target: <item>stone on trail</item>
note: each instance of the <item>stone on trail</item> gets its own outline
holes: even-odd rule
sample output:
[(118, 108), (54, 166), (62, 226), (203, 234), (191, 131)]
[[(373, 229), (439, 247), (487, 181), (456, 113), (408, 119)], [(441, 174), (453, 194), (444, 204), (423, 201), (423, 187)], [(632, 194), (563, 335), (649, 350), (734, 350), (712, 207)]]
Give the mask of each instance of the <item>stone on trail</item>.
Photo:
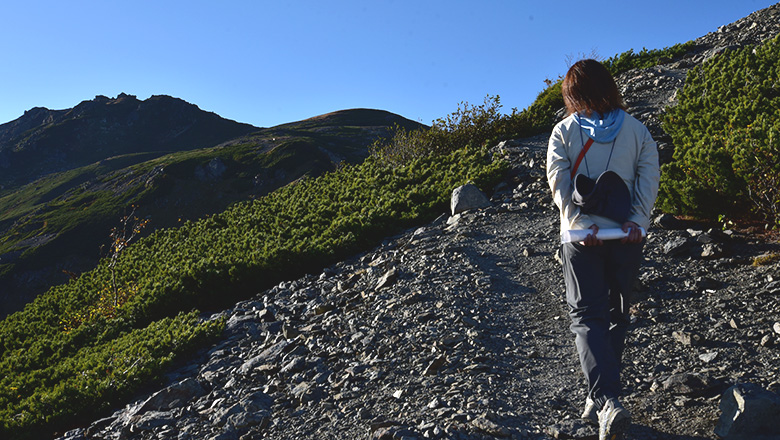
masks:
[(426, 376), (436, 375), (441, 367), (446, 363), (446, 356), (438, 356), (430, 362), (422, 374)]
[(661, 214), (654, 219), (654, 223), (659, 227), (665, 229), (671, 230), (684, 229), (685, 225), (685, 221), (679, 220), (671, 214)]
[(567, 419), (546, 428), (545, 429), (545, 433), (555, 439), (562, 440), (566, 439), (587, 440), (596, 440), (598, 437), (597, 427), (581, 419)]
[(672, 335), (674, 339), (680, 343), (685, 346), (693, 346), (700, 345), (702, 338), (699, 334), (693, 332), (679, 331), (674, 331)]
[(451, 198), (451, 211), (453, 216), (462, 212), (489, 207), (491, 203), (487, 197), (474, 184), (467, 184), (454, 189)]
[(676, 237), (667, 242), (663, 246), (663, 254), (670, 256), (680, 256), (689, 251), (692, 247), (692, 243), (690, 239), (683, 237)]
[(392, 286), (398, 279), (399, 275), (398, 269), (394, 267), (389, 270), (379, 279), (375, 288), (376, 290), (380, 290), (384, 288)]
[[(718, 383), (709, 377), (698, 373), (678, 373), (670, 376), (663, 381), (660, 388), (666, 392), (677, 395), (701, 396), (707, 394), (717, 387)], [(653, 391), (658, 391), (659, 387), (654, 384)]]
[(727, 255), (726, 251), (721, 244), (717, 243), (708, 243), (703, 245), (703, 248), (701, 253), (701, 257), (708, 260), (721, 258)]
[(164, 389), (155, 393), (150, 397), (137, 409), (137, 415), (151, 410), (162, 411), (170, 409), (176, 406), (182, 406), (193, 400), (206, 394), (206, 391), (200, 383), (194, 378), (187, 378)]
[(485, 433), (495, 437), (504, 438), (510, 437), (511, 433), (509, 429), (494, 422), (490, 420), (483, 416), (481, 416), (472, 420), (472, 425), (479, 430)]
[(282, 353), (291, 343), (287, 341), (283, 340), (268, 348), (258, 355), (245, 361), (238, 369), (238, 373), (245, 375), (250, 373), (254, 368), (261, 365), (275, 362), (280, 357)]
[(748, 440), (775, 439), (780, 438), (780, 426), (777, 422), (780, 417), (780, 396), (764, 389), (754, 384), (747, 383), (733, 386), (726, 391), (721, 399), (720, 408), (722, 412), (715, 433), (720, 437), (726, 440)]

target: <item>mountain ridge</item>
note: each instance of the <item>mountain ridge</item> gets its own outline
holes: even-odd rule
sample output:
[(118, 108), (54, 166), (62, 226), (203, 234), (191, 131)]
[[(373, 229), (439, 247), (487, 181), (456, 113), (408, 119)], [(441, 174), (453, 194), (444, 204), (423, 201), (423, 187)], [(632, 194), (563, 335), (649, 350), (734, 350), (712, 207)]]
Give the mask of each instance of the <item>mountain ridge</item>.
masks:
[(0, 182), (5, 188), (18, 186), (48, 174), (90, 164), (104, 158), (142, 151), (163, 151), (202, 148), (257, 130), (254, 126), (224, 119), (213, 113), (200, 110), (196, 105), (165, 95), (155, 95), (143, 101), (123, 93), (112, 99), (101, 95), (92, 100), (85, 100), (72, 108), (63, 110), (50, 110), (40, 107), (28, 111), (16, 120), (0, 125), (0, 165), (5, 171)]
[[(50, 110), (40, 107), (27, 111), (23, 117), (0, 126), (0, 163), (18, 176), (39, 175), (23, 185), (4, 176), (5, 188), (0, 190), (0, 317), (19, 309), (40, 292), (94, 266), (113, 225), (136, 204), (136, 214), (151, 220), (150, 230), (169, 227), (224, 210), (230, 203), (259, 197), (306, 175), (313, 176), (335, 169), (341, 162), (356, 163), (368, 157), (368, 148), (377, 138), (390, 136), (395, 125), (414, 130), (422, 125), (383, 110), (363, 109), (341, 110), (270, 128), (259, 128), (222, 119), (216, 114), (201, 111), (196, 105), (165, 95), (155, 95), (143, 101), (124, 93), (113, 99), (102, 95), (65, 110)], [(23, 159), (34, 163), (30, 168), (17, 164)], [(48, 165), (41, 167), (37, 157), (48, 158)]]

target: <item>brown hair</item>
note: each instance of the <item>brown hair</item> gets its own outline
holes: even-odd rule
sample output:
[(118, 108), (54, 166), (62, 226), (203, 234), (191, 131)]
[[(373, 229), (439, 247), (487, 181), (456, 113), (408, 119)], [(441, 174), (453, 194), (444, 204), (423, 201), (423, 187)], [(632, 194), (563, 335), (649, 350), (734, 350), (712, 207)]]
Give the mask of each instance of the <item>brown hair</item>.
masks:
[(617, 108), (626, 109), (623, 99), (611, 74), (600, 62), (592, 59), (585, 59), (577, 62), (569, 69), (562, 83), (562, 93), (565, 105), (569, 114), (580, 112), (589, 114), (592, 110), (602, 115)]

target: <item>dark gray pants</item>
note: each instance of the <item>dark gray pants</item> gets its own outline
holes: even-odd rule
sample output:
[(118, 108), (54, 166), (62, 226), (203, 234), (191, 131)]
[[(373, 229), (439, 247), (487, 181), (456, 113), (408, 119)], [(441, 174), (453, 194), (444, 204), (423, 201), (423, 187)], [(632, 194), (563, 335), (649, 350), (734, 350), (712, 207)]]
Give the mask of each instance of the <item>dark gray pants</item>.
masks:
[(617, 240), (610, 240), (599, 246), (585, 246), (578, 243), (566, 243), (562, 245), (563, 268), (569, 312), (572, 322), (571, 329), (575, 336), (575, 343), (588, 387), (588, 396), (600, 406), (609, 398), (621, 395), (620, 371), (626, 333), (629, 321), (628, 316), (631, 292), (639, 270), (644, 242), (636, 244), (623, 244)]

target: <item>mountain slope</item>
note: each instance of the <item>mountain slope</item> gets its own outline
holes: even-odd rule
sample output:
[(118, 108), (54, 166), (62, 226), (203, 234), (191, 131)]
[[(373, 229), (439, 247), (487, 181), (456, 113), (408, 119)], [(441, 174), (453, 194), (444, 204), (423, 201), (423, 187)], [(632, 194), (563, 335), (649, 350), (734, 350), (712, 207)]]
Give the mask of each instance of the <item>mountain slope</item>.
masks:
[[(52, 285), (66, 282), (70, 276), (94, 267), (111, 230), (132, 205), (136, 205), (135, 215), (151, 220), (149, 230), (175, 226), (182, 222), (222, 211), (234, 202), (258, 197), (306, 176), (316, 176), (336, 168), (340, 162), (358, 163), (368, 155), (368, 146), (379, 137), (389, 137), (395, 124), (411, 130), (422, 125), (385, 111), (364, 109), (345, 110), (267, 129), (261, 129), (227, 121), (174, 98), (156, 96), (142, 102), (125, 95), (113, 100), (87, 101), (68, 111), (31, 110), (22, 118), (2, 126), (3, 151), (19, 150), (10, 156), (15, 161), (25, 160), (41, 151), (58, 151), (42, 155), (60, 158), (34, 164), (17, 173), (42, 172), (55, 166), (74, 167), (64, 171), (51, 173), (26, 184), (0, 192), (0, 317), (15, 311)], [(151, 115), (159, 119), (150, 126)]]
[[(386, 239), (382, 245), (301, 278), (285, 281), (212, 317), (228, 321), (222, 339), (172, 372), (161, 386), (83, 428), (73, 431), (63, 439), (141, 439), (153, 436), (193, 438), (344, 439), (414, 438), (483, 440), (505, 438), (542, 440), (551, 438), (596, 439), (594, 428), (577, 421), (585, 400), (579, 364), (570, 332), (560, 265), (554, 258), (559, 241), (557, 217), (544, 176), (546, 135), (514, 142), (505, 150), (512, 159), (519, 186), (507, 186), (493, 196), (494, 207), (432, 222)], [(772, 268), (702, 258), (695, 245), (681, 254), (666, 253), (663, 246), (675, 240), (695, 241), (686, 230), (651, 229), (639, 293), (632, 315), (634, 321), (626, 356), (627, 405), (636, 417), (630, 439), (710, 440), (719, 413), (717, 396), (733, 382), (746, 380), (778, 390), (776, 371), (780, 350), (761, 345), (762, 335), (780, 343), (780, 336), (771, 334), (771, 321), (780, 310), (775, 300), (778, 287), (762, 279)], [(733, 259), (747, 261), (764, 252), (780, 250), (778, 243), (763, 243), (736, 231), (728, 241)], [(687, 346), (673, 337), (673, 331), (706, 336), (701, 345)], [(699, 356), (717, 351), (717, 361), (704, 363)], [(700, 224), (680, 223), (703, 234)], [(734, 330), (728, 322), (733, 317), (741, 326)]]
[[(435, 222), (386, 240), (382, 246), (303, 278), (283, 282), (219, 314), (229, 323), (221, 341), (170, 375), (166, 385), (86, 427), (69, 432), (64, 439), (173, 437), (190, 438), (432, 438), (436, 439), (547, 438), (595, 438), (593, 428), (577, 421), (585, 397), (566, 317), (560, 266), (556, 263), (557, 217), (543, 176), (545, 135), (504, 144), (495, 151), (513, 161), (515, 178), (492, 198), (496, 207)], [(626, 404), (635, 416), (630, 438), (690, 440), (713, 439), (720, 392), (732, 383), (750, 381), (777, 392), (778, 337), (771, 328), (778, 315), (776, 266), (750, 266), (753, 257), (780, 250), (777, 243), (765, 243), (748, 233), (721, 234), (690, 222), (675, 222), (679, 230), (667, 230), (668, 218), (650, 231), (640, 290), (632, 315), (634, 322), (626, 358)], [(710, 56), (719, 47), (758, 33), (777, 34), (779, 6), (755, 14), (702, 39), (681, 62), (628, 72), (619, 79), (632, 112), (647, 122), (654, 122), (682, 84), (685, 71)], [(729, 249), (730, 255), (703, 252), (720, 246)], [(655, 135), (661, 127), (650, 123)]]
[[(438, 222), (389, 240), (376, 250), (294, 281), (278, 282), (311, 271), (378, 242), (382, 237), (443, 212), (450, 189), (469, 178), (489, 189), (504, 166), (488, 163), (484, 150), (462, 150), (450, 155), (415, 160), (400, 168), (379, 166), (378, 158), (290, 186), (252, 203), (241, 203), (214, 217), (158, 232), (130, 247), (122, 260), (120, 288), (129, 292), (124, 303), (101, 294), (112, 278), (106, 263), (70, 284), (49, 290), (23, 311), (0, 322), (1, 368), (0, 404), (7, 433), (38, 439), (34, 432), (80, 424), (74, 416), (107, 415), (85, 430), (70, 431), (67, 438), (362, 438), (489, 438), (500, 436), (543, 438), (542, 429), (555, 421), (573, 422), (582, 403), (571, 346), (560, 318), (560, 276), (555, 276), (556, 219), (543, 178), (544, 135), (536, 139), (506, 143), (493, 151), (510, 159), (515, 167), (504, 187), (496, 188), (495, 207)], [(697, 393), (718, 390), (704, 380), (755, 378), (763, 386), (777, 377), (754, 364), (777, 365), (768, 323), (777, 312), (776, 283), (766, 284), (765, 271), (744, 264), (757, 248), (743, 252), (740, 234), (670, 232), (655, 230), (647, 253), (653, 260), (642, 280), (651, 297), (637, 303), (636, 362), (626, 370), (633, 396), (627, 403), (637, 410), (641, 438), (691, 438), (666, 433), (708, 432), (714, 401)], [(228, 330), (215, 347), (179, 370), (166, 388), (111, 415), (109, 408), (139, 386), (153, 387), (191, 337), (181, 331), (199, 329), (191, 313), (184, 326), (156, 318), (234, 297), (244, 298), (274, 284), (278, 286), (209, 319), (212, 331), (225, 322)], [(681, 69), (697, 63), (699, 47), (669, 65), (627, 72), (619, 82), (636, 90), (654, 90)], [(703, 333), (707, 345), (690, 349), (668, 336), (679, 327)], [(644, 120), (655, 119), (663, 105), (640, 104), (631, 92), (628, 105)], [(674, 252), (688, 252), (689, 262), (673, 270)], [(711, 253), (720, 246), (733, 246), (734, 259)], [(724, 241), (698, 246), (689, 235)], [(778, 27), (760, 21), (748, 29)], [(749, 291), (761, 279), (764, 292)], [(747, 369), (742, 349), (751, 354)], [(700, 386), (690, 394), (683, 386)], [(722, 270), (737, 267), (724, 278)]]
[(0, 126), (0, 167), (3, 171), (0, 183), (6, 191), (50, 173), (72, 169), (115, 156), (143, 152), (164, 152), (207, 147), (256, 130), (253, 126), (224, 119), (213, 113), (202, 111), (197, 106), (169, 96), (154, 96), (142, 101), (131, 95), (121, 94), (114, 99), (103, 96), (79, 104), (71, 109), (54, 111), (43, 108), (34, 108), (16, 120)]

